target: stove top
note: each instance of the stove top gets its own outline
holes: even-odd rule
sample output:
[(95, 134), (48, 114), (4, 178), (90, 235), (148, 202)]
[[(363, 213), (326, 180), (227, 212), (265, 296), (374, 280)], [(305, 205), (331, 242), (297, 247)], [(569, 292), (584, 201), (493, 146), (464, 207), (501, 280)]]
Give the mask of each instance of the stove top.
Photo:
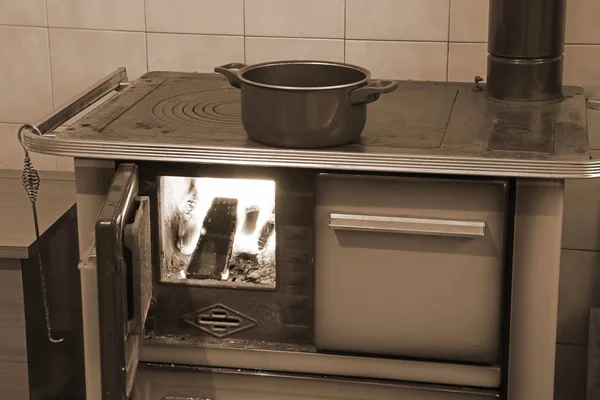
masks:
[(484, 92), (475, 90), (471, 83), (400, 82), (398, 90), (369, 105), (367, 125), (359, 142), (334, 148), (315, 150), (295, 150), (270, 147), (248, 140), (241, 123), (240, 90), (231, 87), (221, 75), (193, 73), (152, 72), (143, 76), (124, 90), (52, 139), (28, 136), (26, 143), (31, 150), (51, 154), (80, 157), (258, 165), (360, 170), (511, 176), (543, 176), (566, 177), (586, 173), (590, 159), (586, 118), (585, 96), (581, 88), (565, 87), (566, 99), (559, 103), (543, 105), (517, 105), (487, 100)]

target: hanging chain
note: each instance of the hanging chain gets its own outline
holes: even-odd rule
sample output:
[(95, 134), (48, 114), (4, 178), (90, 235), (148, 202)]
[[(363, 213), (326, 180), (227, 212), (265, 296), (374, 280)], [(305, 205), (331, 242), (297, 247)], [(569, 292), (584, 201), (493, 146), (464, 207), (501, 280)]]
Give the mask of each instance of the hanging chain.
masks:
[(48, 340), (54, 344), (63, 342), (64, 338), (54, 339), (52, 331), (50, 313), (47, 297), (46, 280), (42, 260), (42, 255), (40, 241), (40, 234), (36, 203), (38, 193), (40, 184), (40, 178), (36, 169), (34, 168), (28, 152), (21, 140), (22, 130), (26, 127), (22, 127), (19, 131), (19, 139), (25, 151), (24, 168), (21, 176), (21, 180), (24, 188), (31, 203), (34, 223), (37, 248), (37, 253), (40, 276), (46, 328)]

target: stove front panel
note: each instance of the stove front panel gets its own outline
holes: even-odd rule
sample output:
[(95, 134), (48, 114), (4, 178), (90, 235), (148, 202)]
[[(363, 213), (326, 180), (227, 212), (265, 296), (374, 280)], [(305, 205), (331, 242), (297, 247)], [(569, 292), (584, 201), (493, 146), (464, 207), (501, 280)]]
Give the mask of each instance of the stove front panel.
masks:
[(153, 227), (154, 302), (148, 320), (147, 329), (150, 335), (180, 340), (199, 339), (207, 345), (264, 347), (264, 343), (306, 345), (312, 343), (313, 305), (313, 273), (314, 173), (305, 171), (181, 165), (140, 164), (140, 187), (151, 199)]
[(268, 373), (255, 374), (250, 371), (240, 370), (198, 368), (178, 366), (172, 367), (164, 365), (148, 364), (139, 370), (133, 400), (203, 400), (207, 399), (224, 400), (310, 400), (318, 399), (325, 400), (440, 400), (488, 400), (497, 399), (499, 395), (495, 390), (476, 389), (437, 385), (424, 385), (372, 380), (363, 380), (344, 378), (325, 378), (320, 376)]
[(505, 261), (505, 225), (507, 204), (508, 182), (500, 180), (453, 180), (449, 179), (323, 174), (318, 176), (316, 188), (315, 261), (315, 345), (319, 350), (443, 360), (489, 365), (500, 363)]

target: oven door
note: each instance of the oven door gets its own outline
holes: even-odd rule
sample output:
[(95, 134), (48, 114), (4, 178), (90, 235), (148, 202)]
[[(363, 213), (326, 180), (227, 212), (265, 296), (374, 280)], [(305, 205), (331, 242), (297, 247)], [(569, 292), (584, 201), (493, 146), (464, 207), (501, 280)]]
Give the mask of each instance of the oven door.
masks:
[(95, 229), (98, 282), (99, 321), (102, 400), (122, 400), (130, 397), (138, 364), (139, 355), (143, 340), (144, 326), (152, 294), (150, 207), (149, 198), (138, 196), (138, 167), (133, 164), (121, 164), (115, 174), (97, 220)]

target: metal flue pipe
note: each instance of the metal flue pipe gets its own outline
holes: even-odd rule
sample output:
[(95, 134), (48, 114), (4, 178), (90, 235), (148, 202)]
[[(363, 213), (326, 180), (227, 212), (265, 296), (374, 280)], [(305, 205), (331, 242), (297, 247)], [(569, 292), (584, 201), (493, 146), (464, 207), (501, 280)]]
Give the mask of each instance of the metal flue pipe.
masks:
[(488, 96), (493, 99), (520, 102), (539, 102), (556, 101), (562, 99), (563, 58), (566, 15), (566, 0), (490, 0), (487, 91)]

